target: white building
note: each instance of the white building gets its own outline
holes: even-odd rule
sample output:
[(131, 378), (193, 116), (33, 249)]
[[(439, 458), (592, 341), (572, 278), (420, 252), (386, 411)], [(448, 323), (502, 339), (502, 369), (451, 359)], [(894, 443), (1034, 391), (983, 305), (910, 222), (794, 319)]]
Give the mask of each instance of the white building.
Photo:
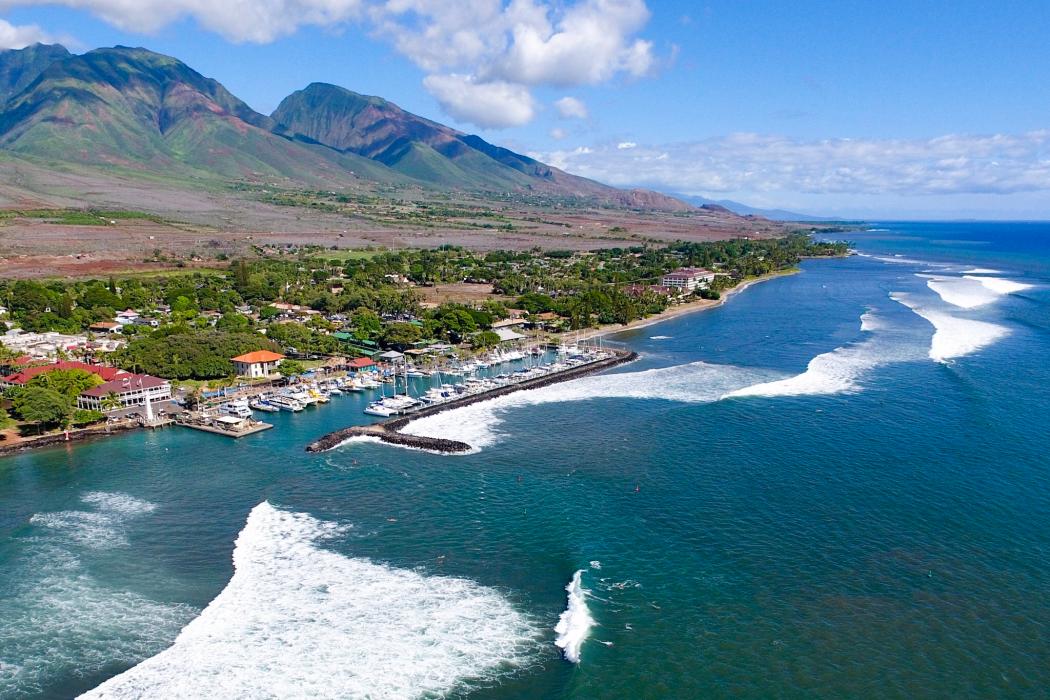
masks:
[(260, 350), (232, 358), (232, 362), (237, 376), (252, 378), (264, 378), (276, 374), (278, 366), (285, 356), (280, 354), (265, 350)]
[(151, 402), (166, 401), (172, 398), (172, 389), (170, 381), (148, 375), (129, 375), (102, 384), (82, 392), (77, 399), (77, 407), (83, 409), (101, 411), (104, 407), (108, 410), (144, 405), (148, 396)]
[(67, 353), (80, 348), (87, 346), (89, 341), (86, 335), (66, 335), (55, 332), (35, 333), (24, 332), (20, 329), (13, 329), (6, 332), (0, 339), (0, 343), (9, 349), (29, 356), (35, 359), (53, 359), (61, 352)]
[(662, 286), (673, 288), (687, 292), (691, 292), (705, 288), (715, 279), (715, 273), (705, 269), (699, 268), (681, 268), (670, 273), (666, 274), (662, 277)]

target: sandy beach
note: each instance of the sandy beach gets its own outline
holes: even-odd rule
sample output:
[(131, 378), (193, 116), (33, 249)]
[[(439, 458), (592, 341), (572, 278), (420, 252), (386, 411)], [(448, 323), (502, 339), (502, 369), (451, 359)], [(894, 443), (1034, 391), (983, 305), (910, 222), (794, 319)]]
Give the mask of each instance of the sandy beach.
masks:
[(721, 306), (735, 295), (744, 291), (753, 285), (773, 279), (789, 275), (797, 274), (800, 270), (795, 269), (782, 271), (747, 280), (733, 288), (723, 292), (720, 299), (714, 300), (700, 299), (672, 306), (658, 314), (633, 321), (627, 324), (608, 324), (593, 328), (563, 333), (561, 337), (582, 341), (643, 328), (685, 315), (708, 310)]

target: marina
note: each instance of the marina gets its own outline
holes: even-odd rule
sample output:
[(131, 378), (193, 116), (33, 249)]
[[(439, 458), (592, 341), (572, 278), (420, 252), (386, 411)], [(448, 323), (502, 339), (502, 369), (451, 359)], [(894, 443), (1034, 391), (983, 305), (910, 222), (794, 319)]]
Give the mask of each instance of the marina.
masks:
[(525, 372), (516, 379), (509, 377), (493, 383), (475, 382), (473, 390), (467, 382), (453, 386), (465, 387), (462, 391), (427, 405), (406, 406), (399, 411), (392, 406), (381, 405), (375, 409), (392, 411), (384, 420), (369, 425), (349, 427), (326, 435), (307, 446), (306, 452), (322, 452), (333, 448), (354, 437), (371, 437), (390, 444), (449, 454), (469, 452), (472, 446), (462, 442), (407, 434), (400, 432), (413, 420), (519, 391), (538, 388), (573, 379), (631, 362), (639, 356), (636, 352), (616, 349), (580, 351), (575, 358), (571, 356), (572, 351), (567, 352), (570, 356), (563, 361), (545, 366), (545, 370), (533, 373)]

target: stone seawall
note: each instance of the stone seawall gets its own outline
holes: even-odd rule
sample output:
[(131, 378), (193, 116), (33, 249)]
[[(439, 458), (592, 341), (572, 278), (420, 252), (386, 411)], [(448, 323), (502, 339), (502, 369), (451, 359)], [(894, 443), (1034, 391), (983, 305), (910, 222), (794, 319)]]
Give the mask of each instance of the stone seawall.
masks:
[(138, 429), (138, 424), (128, 426), (113, 426), (102, 428), (83, 429), (70, 431), (68, 435), (62, 433), (34, 438), (7, 445), (0, 442), (0, 458), (9, 456), (32, 450), (59, 446), (77, 442), (82, 442), (114, 435)]
[(519, 383), (499, 387), (477, 394), (467, 396), (425, 408), (406, 416), (401, 416), (362, 426), (355, 426), (327, 434), (306, 447), (306, 452), (322, 452), (333, 448), (353, 437), (373, 437), (387, 443), (441, 453), (462, 453), (470, 451), (472, 447), (466, 443), (438, 438), (409, 435), (400, 432), (412, 421), (519, 391), (536, 389), (585, 376), (633, 361), (638, 357), (637, 352), (615, 351), (615, 356)]

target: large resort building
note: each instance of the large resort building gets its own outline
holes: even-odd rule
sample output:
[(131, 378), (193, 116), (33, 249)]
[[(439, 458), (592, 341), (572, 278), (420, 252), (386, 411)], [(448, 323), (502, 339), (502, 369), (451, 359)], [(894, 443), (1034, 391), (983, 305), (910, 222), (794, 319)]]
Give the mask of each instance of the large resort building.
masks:
[(113, 380), (84, 391), (77, 397), (77, 408), (100, 411), (144, 405), (148, 396), (151, 403), (172, 399), (172, 389), (170, 381), (148, 375), (131, 374)]
[(676, 289), (689, 293), (705, 288), (715, 279), (715, 273), (702, 268), (681, 268), (662, 276), (662, 286)]

